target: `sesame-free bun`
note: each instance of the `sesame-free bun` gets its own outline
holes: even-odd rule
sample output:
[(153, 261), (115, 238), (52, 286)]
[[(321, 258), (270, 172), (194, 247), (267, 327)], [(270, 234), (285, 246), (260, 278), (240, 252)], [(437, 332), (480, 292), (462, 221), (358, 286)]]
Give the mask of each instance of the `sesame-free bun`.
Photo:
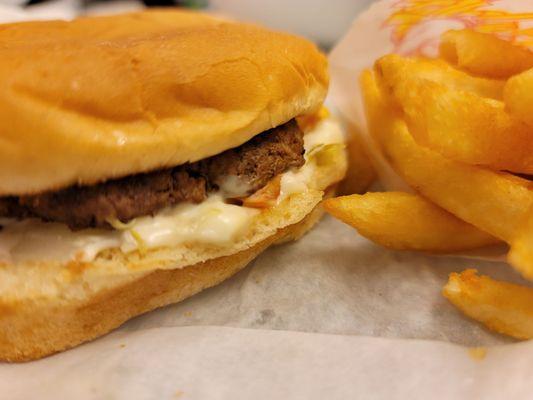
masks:
[(221, 20), (198, 13), (179, 11), (146, 11), (132, 14), (77, 19), (72, 21), (29, 22), (0, 25), (0, 196), (31, 194), (78, 184), (91, 184), (109, 179), (199, 160), (240, 145), (259, 133), (284, 123), (294, 117), (315, 111), (322, 103), (327, 90), (328, 80), (326, 59), (312, 43), (292, 35), (271, 31), (257, 26)]

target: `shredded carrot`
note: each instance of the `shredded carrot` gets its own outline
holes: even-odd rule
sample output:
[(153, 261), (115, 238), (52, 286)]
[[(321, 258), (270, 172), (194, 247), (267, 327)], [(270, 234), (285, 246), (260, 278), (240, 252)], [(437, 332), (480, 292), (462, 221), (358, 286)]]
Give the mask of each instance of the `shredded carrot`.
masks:
[(274, 205), (280, 193), (281, 189), (281, 175), (278, 175), (262, 188), (257, 191), (248, 197), (242, 200), (243, 206), (247, 207), (256, 208), (268, 208)]

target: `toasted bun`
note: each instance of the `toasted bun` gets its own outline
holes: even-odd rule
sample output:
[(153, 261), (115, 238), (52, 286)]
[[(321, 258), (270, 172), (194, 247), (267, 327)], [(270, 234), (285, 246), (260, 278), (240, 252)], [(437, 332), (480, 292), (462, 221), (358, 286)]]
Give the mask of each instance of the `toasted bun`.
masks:
[(72, 262), (68, 263), (52, 262), (5, 264), (0, 266), (0, 360), (18, 361), (34, 359), (65, 349), (95, 338), (113, 329), (134, 316), (164, 305), (182, 300), (231, 276), (270, 245), (296, 239), (303, 235), (319, 218), (321, 210), (317, 208), (325, 193), (332, 194), (332, 186), (343, 178), (346, 168), (345, 150), (339, 148), (322, 161), (320, 168), (315, 168), (313, 179), (316, 188), (303, 193), (293, 194), (276, 206), (262, 211), (248, 227), (248, 231), (233, 244), (222, 248), (199, 244), (180, 245), (124, 254), (118, 249), (112, 249), (102, 252), (90, 263)]
[(147, 11), (115, 16), (82, 18), (71, 21), (30, 22), (0, 25), (0, 195), (20, 195), (55, 189), (77, 183), (85, 184), (203, 159), (244, 143), (257, 134), (305, 113), (313, 112), (324, 100), (328, 83), (326, 59), (313, 44), (299, 37), (267, 30), (256, 26), (225, 21), (192, 12), (176, 11)]

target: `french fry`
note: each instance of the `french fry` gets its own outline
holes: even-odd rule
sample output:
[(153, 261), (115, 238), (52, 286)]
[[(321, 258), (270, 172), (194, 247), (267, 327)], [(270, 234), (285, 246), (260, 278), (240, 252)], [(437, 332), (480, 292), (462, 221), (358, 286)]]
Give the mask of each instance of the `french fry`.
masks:
[(522, 228), (511, 243), (511, 248), (508, 257), (508, 261), (527, 279), (533, 280), (533, 210), (530, 210), (529, 215)]
[(533, 128), (507, 113), (503, 102), (483, 97), (473, 93), (450, 88), (443, 84), (432, 82), (413, 75), (408, 78), (395, 79), (391, 68), (383, 68), (383, 79), (390, 88), (395, 98), (405, 113), (405, 118), (410, 131), (417, 143), (430, 148), (447, 157), (470, 164), (487, 166), (493, 169), (510, 171), (529, 174), (533, 173)]
[[(327, 200), (324, 204), (325, 209), (339, 219), (355, 227), (362, 235), (379, 244), (393, 249), (453, 252), (504, 241), (510, 245), (508, 259), (511, 265), (527, 279), (533, 280), (533, 181), (524, 175), (533, 175), (533, 52), (492, 36), (470, 31), (450, 31), (443, 35), (439, 53), (454, 66), (441, 61), (388, 55), (376, 61), (373, 71), (365, 70), (360, 78), (369, 133), (380, 150), (382, 157), (406, 183), (420, 195), (392, 192), (348, 196)], [(452, 273), (442, 293), (464, 313), (495, 331), (521, 339), (533, 339), (533, 288), (494, 280), (486, 276), (479, 276), (475, 270), (467, 270), (460, 274)]]
[(337, 192), (340, 194), (345, 194), (364, 193), (370, 186), (375, 181), (376, 175), (373, 165), (367, 152), (360, 138), (357, 133), (352, 130), (356, 129), (352, 127), (351, 129), (348, 129), (350, 136), (347, 142), (348, 166), (344, 180), (341, 183)]
[(408, 82), (424, 80), (441, 84), (451, 89), (460, 90), (477, 94), (481, 96), (495, 99), (502, 100), (505, 81), (472, 76), (451, 66), (442, 60), (435, 59), (413, 58), (408, 58), (393, 54), (378, 59), (375, 64), (375, 69), (387, 85), (392, 87), (399, 82)]
[(466, 315), (482, 323), (492, 330), (520, 339), (533, 339), (533, 288), (526, 287), (501, 281), (494, 280), (486, 276), (479, 276), (475, 270), (467, 270), (459, 274), (453, 273), (449, 276), (449, 280), (443, 290), (443, 295)]
[[(528, 124), (533, 130), (533, 68), (521, 74), (513, 77), (507, 81), (504, 90), (504, 100), (509, 112)], [(533, 142), (533, 132), (531, 136)]]
[(395, 122), (401, 118), (402, 112), (393, 99), (385, 94), (387, 89), (382, 80), (378, 80), (377, 74), (372, 70), (365, 69), (360, 76), (360, 82), (365, 112), (369, 133), (376, 141), (378, 145), (385, 139), (386, 133), (391, 130)]
[(465, 221), (509, 243), (515, 236), (533, 202), (532, 182), (506, 173), (501, 173), (447, 159), (435, 151), (419, 146), (412, 137), (398, 111), (392, 108), (390, 100), (384, 95), (373, 73), (367, 71), (362, 75), (361, 82), (370, 132), (381, 146), (383, 153), (393, 167), (404, 179), (408, 184), (428, 199)]
[(474, 74), (480, 75), (493, 78), (504, 79), (533, 67), (533, 52), (498, 38), (489, 34), (481, 33), (470, 30), (453, 30), (445, 33), (441, 36), (440, 53), (441, 57), (460, 68)]
[(325, 210), (337, 218), (357, 229), (361, 235), (383, 246), (398, 250), (415, 250), (433, 252), (449, 252), (467, 250), (497, 243), (497, 239), (467, 223), (462, 221), (446, 211), (418, 195), (399, 192), (383, 192), (381, 193), (367, 193), (363, 195), (352, 195), (328, 199), (323, 203)]

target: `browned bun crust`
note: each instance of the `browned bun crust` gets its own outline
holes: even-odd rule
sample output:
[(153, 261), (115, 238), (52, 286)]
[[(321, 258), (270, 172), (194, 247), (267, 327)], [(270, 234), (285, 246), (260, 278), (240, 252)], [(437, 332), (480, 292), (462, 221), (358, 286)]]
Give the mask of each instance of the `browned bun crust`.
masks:
[(88, 184), (112, 178), (203, 159), (245, 142), (260, 132), (279, 125), (299, 115), (312, 112), (320, 106), (325, 96), (328, 83), (326, 59), (313, 44), (301, 38), (251, 25), (226, 21), (191, 12), (175, 11), (148, 11), (137, 13), (104, 17), (82, 18), (71, 21), (30, 22), (0, 25), (0, 196), (35, 193), (67, 186), (75, 183)]
[(100, 336), (119, 326), (130, 318), (157, 308), (183, 300), (230, 277), (243, 268), (270, 245), (296, 239), (302, 235), (316, 223), (322, 214), (322, 209), (318, 206), (300, 222), (282, 229), (272, 236), (248, 249), (229, 256), (213, 259), (180, 269), (156, 270), (133, 280), (126, 284), (103, 290), (92, 296), (66, 302), (58, 298), (52, 300), (42, 301), (38, 298), (20, 302), (11, 308), (8, 304), (0, 304), (0, 360), (13, 361), (27, 361), (37, 359), (72, 347)]

